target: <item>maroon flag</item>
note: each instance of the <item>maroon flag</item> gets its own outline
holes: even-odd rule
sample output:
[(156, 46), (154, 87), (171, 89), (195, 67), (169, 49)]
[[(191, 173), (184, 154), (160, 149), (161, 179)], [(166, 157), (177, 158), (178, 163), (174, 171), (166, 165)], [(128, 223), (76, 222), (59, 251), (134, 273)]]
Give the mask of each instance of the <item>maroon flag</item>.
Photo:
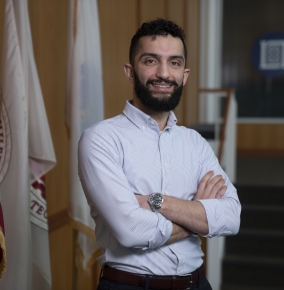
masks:
[(3, 216), (2, 207), (0, 203), (0, 278), (1, 278), (6, 269), (6, 254), (5, 243), (4, 234), (5, 236), (4, 220)]

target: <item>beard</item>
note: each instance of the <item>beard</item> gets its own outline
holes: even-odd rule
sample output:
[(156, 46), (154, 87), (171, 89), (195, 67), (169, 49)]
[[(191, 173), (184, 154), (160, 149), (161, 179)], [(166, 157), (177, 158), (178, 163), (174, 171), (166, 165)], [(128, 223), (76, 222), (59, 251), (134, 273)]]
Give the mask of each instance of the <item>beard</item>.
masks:
[[(143, 105), (148, 109), (155, 112), (168, 112), (175, 109), (178, 105), (180, 101), (183, 89), (183, 83), (179, 86), (175, 81), (171, 81), (164, 79), (160, 78), (156, 80), (151, 79), (147, 81), (146, 86), (142, 83), (136, 73), (134, 71), (134, 90), (136, 95)], [(149, 88), (149, 84), (158, 83), (161, 82), (175, 86), (174, 87), (174, 91), (171, 93), (167, 93), (159, 92), (160, 97), (154, 97), (152, 93)]]

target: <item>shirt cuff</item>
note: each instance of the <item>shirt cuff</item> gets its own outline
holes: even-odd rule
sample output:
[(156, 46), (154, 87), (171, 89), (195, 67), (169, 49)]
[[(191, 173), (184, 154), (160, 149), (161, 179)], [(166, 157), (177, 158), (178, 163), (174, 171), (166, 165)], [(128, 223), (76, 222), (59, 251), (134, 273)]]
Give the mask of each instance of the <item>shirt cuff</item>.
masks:
[(208, 228), (209, 230), (207, 235), (204, 235), (204, 237), (213, 238), (211, 237), (218, 236), (229, 235), (233, 233), (227, 229), (225, 214), (222, 205), (219, 200), (215, 199), (204, 199), (202, 200), (198, 200), (203, 206), (205, 210), (208, 223)]
[(144, 249), (148, 249), (152, 250), (157, 248), (165, 244), (167, 240), (168, 240), (172, 233), (172, 222), (168, 220), (164, 217), (161, 214), (157, 213), (158, 220), (157, 224), (157, 228), (156, 228), (154, 237), (150, 240), (149, 239), (149, 244), (147, 248), (142, 248)]

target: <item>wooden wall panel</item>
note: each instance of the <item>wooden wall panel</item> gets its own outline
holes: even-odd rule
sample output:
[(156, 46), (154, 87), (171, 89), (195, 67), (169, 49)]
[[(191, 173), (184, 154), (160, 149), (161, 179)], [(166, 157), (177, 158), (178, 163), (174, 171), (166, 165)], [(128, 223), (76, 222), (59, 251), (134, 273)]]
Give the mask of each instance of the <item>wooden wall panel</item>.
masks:
[[(174, 22), (184, 29), (185, 31), (185, 15), (184, 11), (185, 7), (185, 0), (167, 0), (166, 18)], [(180, 125), (184, 124), (184, 120), (183, 116), (185, 103), (185, 89), (184, 89), (182, 97), (180, 103), (176, 109), (174, 111), (176, 116), (178, 120), (178, 124)]]
[(284, 124), (239, 124), (238, 129), (237, 148), (240, 155), (284, 155)]
[(184, 28), (185, 20), (184, 18), (185, 14), (185, 1), (188, 1), (186, 0), (168, 0), (166, 1), (167, 5), (166, 13), (165, 17), (170, 20), (173, 21), (180, 26)]
[(65, 105), (66, 76), (67, 62), (67, 36), (68, 14), (68, 0), (60, 0), (62, 1), (53, 0), (45, 1), (29, 0), (29, 7), (31, 27), (33, 39), (35, 58), (37, 66), (48, 118), (57, 161), (57, 166), (47, 174), (46, 183), (47, 192), (48, 212), (51, 215), (61, 210), (65, 209), (68, 203), (68, 187), (69, 143), (65, 123), (65, 115), (64, 111)]
[[(67, 42), (68, 12), (69, 0), (63, 0), (60, 1), (54, 0), (45, 1), (29, 0), (29, 10), (34, 49), (35, 59), (37, 66), (47, 114), (57, 160), (57, 166), (46, 175), (47, 206), (49, 217), (62, 216), (61, 212), (66, 212), (68, 204), (69, 155), (69, 142), (65, 125), (65, 115), (64, 111), (65, 105), (66, 78), (67, 66)], [(73, 288), (74, 253), (73, 246), (73, 231), (70, 226), (62, 223), (61, 227), (49, 233), (51, 263), (52, 281), (52, 290), (68, 290)], [(64, 217), (65, 222), (68, 220)]]
[(74, 266), (74, 260), (73, 237), (73, 229), (68, 225), (66, 225), (49, 234), (50, 250), (51, 267), (52, 279), (52, 290), (69, 290), (73, 289)]
[(104, 89), (105, 109), (105, 117), (108, 118), (121, 113), (124, 107), (126, 100), (131, 99), (133, 94), (132, 85), (126, 79), (123, 68), (123, 65), (128, 62), (128, 55), (131, 38), (138, 28), (137, 17), (138, 2), (135, 0), (126, 0), (122, 1), (112, 0), (99, 0), (100, 25), (102, 46), (103, 72)]
[(185, 88), (185, 102), (183, 116), (183, 125), (189, 126), (198, 122), (198, 101), (199, 79), (199, 20), (200, 22), (199, 0), (186, 0), (185, 3), (185, 21), (186, 43), (188, 52), (187, 65), (191, 70), (187, 84)]
[(167, 1), (165, 0), (154, 0), (156, 1), (150, 0), (140, 0), (139, 3), (139, 12), (138, 10), (139, 16), (139, 24), (140, 26), (144, 21), (154, 20), (159, 17), (160, 18), (165, 18), (167, 17), (166, 12), (167, 14)]

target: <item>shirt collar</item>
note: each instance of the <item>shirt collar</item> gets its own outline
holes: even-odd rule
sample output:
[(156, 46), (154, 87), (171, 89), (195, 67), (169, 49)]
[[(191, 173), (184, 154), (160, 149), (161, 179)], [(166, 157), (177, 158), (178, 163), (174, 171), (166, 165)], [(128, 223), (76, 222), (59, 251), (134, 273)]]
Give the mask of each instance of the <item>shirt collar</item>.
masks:
[[(132, 105), (132, 101), (128, 100), (124, 108), (123, 113), (126, 117), (130, 120), (139, 128), (143, 131), (148, 127), (149, 127), (149, 124), (154, 124), (152, 123), (156, 121), (151, 118), (151, 117)], [(177, 124), (177, 119), (173, 111), (170, 111), (167, 123), (167, 125), (165, 129), (170, 129)]]

